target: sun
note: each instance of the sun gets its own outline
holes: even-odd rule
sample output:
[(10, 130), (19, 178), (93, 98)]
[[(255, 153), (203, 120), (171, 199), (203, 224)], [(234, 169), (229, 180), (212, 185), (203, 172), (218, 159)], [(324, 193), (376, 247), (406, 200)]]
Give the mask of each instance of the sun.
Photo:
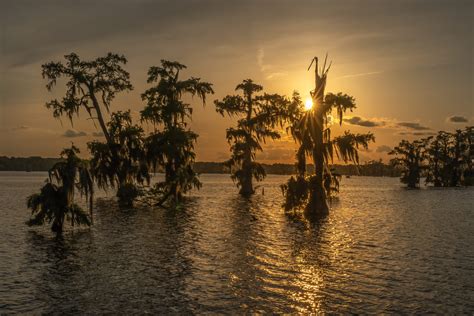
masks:
[(311, 110), (313, 106), (313, 102), (311, 98), (307, 98), (304, 105), (305, 110)]

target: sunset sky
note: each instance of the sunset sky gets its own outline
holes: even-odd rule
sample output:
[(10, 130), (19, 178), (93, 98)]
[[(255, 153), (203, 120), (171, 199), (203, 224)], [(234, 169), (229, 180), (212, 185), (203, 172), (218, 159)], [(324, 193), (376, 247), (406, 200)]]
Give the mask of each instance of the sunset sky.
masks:
[[(328, 77), (327, 92), (343, 92), (355, 96), (358, 107), (354, 113), (348, 113), (343, 126), (335, 128), (336, 134), (348, 129), (355, 132), (374, 132), (376, 140), (369, 151), (360, 153), (364, 160), (386, 158), (386, 152), (403, 138), (425, 137), (439, 130), (452, 130), (474, 124), (473, 85), (474, 60), (473, 49), (474, 1), (262, 1), (147, 1), (143, 0), (125, 1), (36, 1), (7, 0), (0, 2), (0, 52), (0, 155), (56, 157), (62, 148), (73, 142), (87, 155), (85, 145), (98, 131), (84, 112), (72, 127), (68, 120), (57, 121), (43, 104), (54, 97), (61, 97), (66, 89), (60, 84), (49, 94), (41, 77), (41, 63), (62, 60), (64, 54), (75, 52), (84, 59), (91, 59), (112, 52), (123, 54), (129, 59), (126, 69), (130, 72), (134, 91), (120, 95), (113, 104), (113, 111), (131, 108), (135, 118), (144, 105), (139, 96), (147, 88), (146, 73), (150, 66), (159, 65), (160, 59), (176, 60), (189, 66), (184, 75), (199, 77), (214, 84), (215, 93), (204, 108), (193, 100), (195, 110), (191, 128), (200, 135), (197, 148), (197, 161), (223, 161), (229, 157), (229, 147), (225, 139), (225, 129), (235, 124), (235, 120), (223, 118), (215, 112), (212, 100), (234, 93), (235, 86), (244, 79), (251, 78), (263, 86), (266, 92), (290, 95), (296, 89), (305, 99), (313, 87), (313, 72), (308, 72), (307, 67), (314, 56), (324, 57), (327, 51), (333, 64)], [(258, 157), (263, 162), (294, 162), (294, 142), (285, 134), (280, 142), (269, 143)]]

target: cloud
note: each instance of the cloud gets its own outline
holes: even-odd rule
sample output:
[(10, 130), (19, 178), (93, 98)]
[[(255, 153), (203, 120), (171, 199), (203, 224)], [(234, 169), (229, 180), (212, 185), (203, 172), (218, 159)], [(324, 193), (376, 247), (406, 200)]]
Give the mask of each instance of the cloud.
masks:
[(263, 48), (259, 48), (257, 52), (257, 63), (261, 71), (263, 72), (268, 69), (269, 66), (264, 64), (264, 61), (265, 53)]
[(372, 75), (383, 73), (380, 71), (375, 71), (373, 72), (369, 72), (353, 74), (346, 75), (335, 78), (336, 79), (348, 78), (359, 77), (367, 76)]
[(289, 160), (294, 159), (295, 155), (295, 150), (293, 149), (286, 148), (282, 147), (270, 146), (266, 148), (265, 147), (263, 151), (258, 153), (258, 159), (262, 160), (271, 161), (276, 161)]
[(23, 125), (16, 127), (12, 128), (13, 131), (22, 130), (26, 130), (30, 129), (30, 127), (25, 125)]
[(436, 133), (434, 132), (413, 132), (413, 135), (418, 136), (427, 136), (436, 135)]
[(100, 131), (98, 132), (92, 132), (92, 136), (97, 137), (103, 137), (104, 135), (104, 133)]
[[(287, 72), (285, 71), (280, 71), (274, 68), (279, 68), (273, 66), (275, 65), (265, 64), (265, 61), (264, 63), (265, 53), (264, 48), (259, 48), (257, 51), (256, 60), (257, 58), (257, 64), (261, 72), (265, 74), (265, 79), (270, 80), (282, 77), (287, 76)], [(274, 71), (270, 70), (274, 69)]]
[(381, 145), (377, 147), (376, 152), (381, 153), (385, 152), (389, 152), (393, 149), (389, 146), (385, 145)]
[(286, 76), (287, 74), (284, 72), (273, 72), (275, 73), (271, 73), (265, 77), (269, 80), (273, 79)]
[(430, 128), (422, 125), (420, 123), (416, 122), (400, 122), (396, 124), (400, 127), (404, 127), (409, 129), (418, 130), (430, 130)]
[(397, 133), (400, 135), (420, 136), (429, 136), (436, 135), (436, 133), (434, 132), (429, 131), (423, 132), (405, 131), (404, 131)]
[(469, 122), (469, 119), (463, 116), (455, 115), (454, 115), (447, 118), (447, 121), (453, 123), (465, 123)]
[(38, 133), (51, 134), (49, 135), (56, 134), (57, 136), (58, 132), (56, 131), (51, 129), (38, 127), (34, 127), (25, 125), (20, 126), (4, 128), (0, 128), (1, 131), (17, 133), (21, 133), (36, 134)]
[(86, 133), (82, 131), (78, 131), (70, 129), (69, 129), (61, 136), (69, 138), (82, 137), (87, 135)]
[(357, 116), (353, 116), (355, 117), (348, 118), (344, 118), (343, 121), (352, 125), (356, 125), (366, 127), (374, 127), (386, 125), (384, 121), (379, 121), (375, 119), (369, 120), (371, 119), (362, 119), (364, 118)]

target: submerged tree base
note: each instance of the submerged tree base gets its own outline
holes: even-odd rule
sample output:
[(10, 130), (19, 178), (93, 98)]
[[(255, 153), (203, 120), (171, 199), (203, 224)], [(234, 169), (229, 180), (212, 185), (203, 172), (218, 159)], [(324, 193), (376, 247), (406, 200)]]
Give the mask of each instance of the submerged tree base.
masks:
[(119, 187), (117, 191), (117, 195), (119, 206), (124, 207), (129, 207), (133, 206), (134, 201), (138, 198), (140, 194), (140, 190), (133, 184), (124, 184)]
[(241, 188), (239, 192), (239, 194), (243, 197), (248, 198), (255, 194), (255, 190), (254, 189), (242, 188)]
[(305, 217), (309, 220), (311, 220), (323, 218), (329, 215), (329, 208), (325, 200), (321, 201), (322, 200), (319, 200), (315, 202), (309, 202), (305, 208), (304, 213)]

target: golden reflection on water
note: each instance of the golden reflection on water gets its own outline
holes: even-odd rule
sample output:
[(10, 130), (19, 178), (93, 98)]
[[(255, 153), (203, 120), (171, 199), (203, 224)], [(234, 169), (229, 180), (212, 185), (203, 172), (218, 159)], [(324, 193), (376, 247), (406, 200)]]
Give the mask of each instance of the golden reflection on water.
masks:
[[(344, 271), (349, 271), (355, 267), (352, 261), (342, 260), (341, 256), (351, 247), (353, 241), (349, 233), (345, 230), (340, 228), (343, 224), (341, 220), (336, 221), (335, 217), (331, 216), (316, 223), (305, 222), (305, 231), (300, 240), (295, 240), (292, 253), (293, 267), (297, 272), (291, 282), (293, 287), (297, 290), (289, 294), (294, 303), (292, 307), (300, 313), (320, 313), (328, 309), (324, 302), (327, 295), (327, 283), (334, 280), (328, 280), (328, 275)], [(345, 216), (351, 217), (352, 210), (346, 210)], [(343, 273), (338, 275), (341, 278), (347, 277), (347, 273)], [(340, 293), (342, 299), (343, 292)]]
[[(239, 198), (232, 183), (226, 175), (214, 176), (203, 176), (204, 188), (195, 194), (179, 212), (148, 208), (125, 210), (117, 209), (107, 196), (97, 202), (96, 222), (92, 228), (67, 232), (61, 242), (51, 239), (49, 229), (37, 230), (39, 235), (26, 233), (32, 229), (24, 226), (25, 205), (13, 199), (6, 211), (11, 223), (3, 226), (10, 241), (0, 245), (15, 255), (15, 260), (0, 260), (0, 268), (8, 272), (5, 277), (8, 311), (28, 314), (33, 312), (48, 314), (102, 313), (106, 312), (132, 314), (148, 313), (171, 314), (317, 314), (330, 312), (343, 313), (419, 313), (466, 314), (474, 309), (470, 297), (473, 282), (471, 276), (474, 256), (472, 214), (472, 190), (408, 191), (400, 189), (398, 179), (344, 179), (341, 200), (333, 203), (329, 217), (316, 223), (298, 222), (286, 216), (280, 206), (282, 202), (279, 186), (287, 177), (269, 176), (265, 188), (265, 197), (260, 194), (249, 200)], [(24, 197), (38, 189), (44, 179), (43, 174), (33, 182), (22, 184), (25, 188)], [(17, 196), (19, 191), (5, 180), (0, 195), (4, 197)], [(424, 207), (418, 207), (420, 197)]]

